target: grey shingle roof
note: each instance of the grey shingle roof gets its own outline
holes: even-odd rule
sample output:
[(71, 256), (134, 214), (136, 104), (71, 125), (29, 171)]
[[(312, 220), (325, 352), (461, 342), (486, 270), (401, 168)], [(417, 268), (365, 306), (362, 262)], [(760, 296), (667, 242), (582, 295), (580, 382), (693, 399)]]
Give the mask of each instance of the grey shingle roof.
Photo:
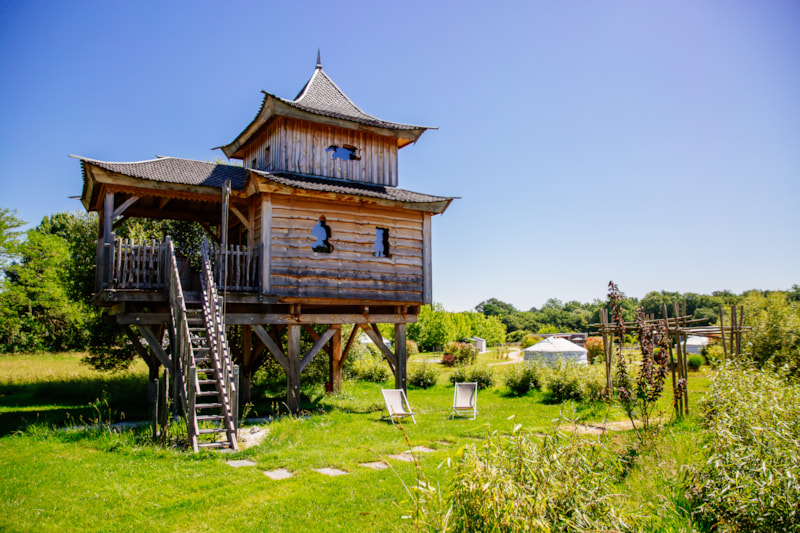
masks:
[(107, 162), (81, 158), (82, 162), (86, 162), (103, 169), (127, 176), (151, 181), (209, 187), (220, 188), (230, 179), (232, 189), (237, 190), (244, 188), (248, 174), (247, 170), (239, 166), (168, 157), (135, 162)]
[(85, 165), (89, 164), (122, 175), (150, 181), (221, 188), (224, 184), (229, 179), (233, 190), (243, 190), (250, 172), (270, 181), (282, 185), (307, 190), (359, 196), (407, 203), (430, 204), (442, 204), (444, 209), (453, 198), (436, 196), (390, 187), (326, 178), (314, 177), (283, 172), (273, 173), (248, 169), (239, 166), (168, 157), (135, 162), (106, 162), (80, 157), (86, 175)]
[(426, 127), (389, 122), (382, 120), (367, 114), (352, 102), (344, 93), (327, 75), (318, 64), (314, 73), (295, 99), (290, 100), (274, 97), (291, 106), (312, 113), (356, 122), (382, 128), (400, 130), (412, 130)]

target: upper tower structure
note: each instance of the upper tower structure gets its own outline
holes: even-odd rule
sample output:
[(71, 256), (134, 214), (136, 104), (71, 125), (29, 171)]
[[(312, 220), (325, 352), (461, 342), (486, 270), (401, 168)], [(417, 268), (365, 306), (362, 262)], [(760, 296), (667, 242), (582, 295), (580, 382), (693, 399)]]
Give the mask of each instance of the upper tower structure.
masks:
[(389, 122), (370, 115), (361, 110), (333, 81), (323, 70), (319, 54), (313, 75), (294, 99), (290, 100), (265, 92), (260, 109), (248, 126), (230, 143), (220, 147), (229, 159), (240, 159), (245, 168), (274, 173), (284, 172), (396, 187), (398, 183), (397, 150), (416, 141), (428, 127)]

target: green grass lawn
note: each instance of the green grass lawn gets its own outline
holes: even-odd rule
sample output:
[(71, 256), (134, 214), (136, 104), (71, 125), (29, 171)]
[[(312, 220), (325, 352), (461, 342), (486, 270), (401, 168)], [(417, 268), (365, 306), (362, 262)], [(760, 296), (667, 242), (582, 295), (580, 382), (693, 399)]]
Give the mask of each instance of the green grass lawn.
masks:
[[(121, 375), (101, 374), (80, 365), (80, 354), (0, 356), (0, 473), (0, 531), (106, 531), (110, 530), (201, 531), (391, 531), (407, 521), (411, 506), (399, 477), (411, 485), (416, 477), (414, 464), (390, 460), (394, 470), (375, 471), (358, 465), (422, 444), (435, 452), (416, 455), (428, 479), (446, 488), (450, 471), (441, 465), (447, 458), (456, 459), (464, 446), (479, 445), (491, 431), (509, 432), (518, 424), (533, 432), (549, 431), (559, 418), (577, 417), (585, 421), (618, 420), (625, 417), (618, 409), (598, 406), (546, 403), (544, 393), (534, 391), (523, 397), (513, 397), (501, 386), (478, 393), (479, 418), (450, 420), (453, 391), (445, 372), (431, 390), (409, 390), (408, 397), (417, 415), (417, 424), (405, 423), (405, 433), (382, 419), (381, 385), (346, 381), (342, 395), (325, 396), (319, 388), (306, 389), (308, 413), (298, 417), (280, 417), (265, 425), (269, 432), (263, 444), (232, 455), (206, 451), (196, 455), (150, 444), (146, 428), (118, 434), (107, 430), (57, 431), (51, 427), (95, 415), (88, 403), (104, 395), (113, 411), (126, 411), (127, 419), (146, 420), (146, 371), (142, 364)], [(656, 505), (678, 475), (680, 463), (696, 460), (698, 423), (693, 418), (665, 430), (664, 448), (658, 451), (658, 459), (645, 457), (618, 488), (630, 505)], [(690, 383), (693, 404), (708, 385), (705, 374), (696, 374)], [(262, 471), (285, 467), (296, 475), (280, 482), (268, 479)], [(312, 469), (335, 466), (350, 474), (329, 478)], [(254, 460), (255, 467), (232, 468), (224, 463), (230, 459)], [(662, 509), (653, 514), (666, 513), (663, 523), (680, 524), (682, 519)], [(625, 447), (630, 436), (616, 435), (617, 446)], [(662, 405), (669, 417), (669, 400), (665, 398)]]

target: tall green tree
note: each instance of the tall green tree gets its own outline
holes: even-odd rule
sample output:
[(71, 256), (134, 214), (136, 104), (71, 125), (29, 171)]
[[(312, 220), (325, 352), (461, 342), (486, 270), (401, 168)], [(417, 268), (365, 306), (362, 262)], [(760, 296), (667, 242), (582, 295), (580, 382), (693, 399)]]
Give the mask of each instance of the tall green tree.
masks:
[(2, 268), (14, 255), (19, 244), (19, 239), (22, 233), (19, 228), (23, 226), (25, 222), (16, 216), (16, 211), (0, 207), (0, 268)]

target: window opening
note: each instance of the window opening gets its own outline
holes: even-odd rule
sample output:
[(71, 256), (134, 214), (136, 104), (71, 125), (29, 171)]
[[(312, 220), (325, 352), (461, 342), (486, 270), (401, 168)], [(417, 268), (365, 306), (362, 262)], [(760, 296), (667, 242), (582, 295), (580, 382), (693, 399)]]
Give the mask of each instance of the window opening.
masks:
[(253, 158), (251, 168), (253, 169), (257, 169), (257, 159), (255, 158)]
[(376, 228), (376, 233), (374, 245), (374, 255), (377, 257), (390, 257), (389, 234), (389, 230), (386, 228), (381, 228)]
[(312, 251), (320, 253), (331, 253), (333, 250), (333, 246), (329, 241), (331, 234), (331, 229), (325, 222), (326, 220), (324, 216), (320, 216), (319, 220), (312, 230), (312, 236), (316, 239), (312, 246)]
[(340, 146), (334, 144), (327, 148), (325, 152), (332, 152), (332, 159), (351, 160), (360, 160), (359, 149), (355, 147), (350, 145), (346, 145)]

